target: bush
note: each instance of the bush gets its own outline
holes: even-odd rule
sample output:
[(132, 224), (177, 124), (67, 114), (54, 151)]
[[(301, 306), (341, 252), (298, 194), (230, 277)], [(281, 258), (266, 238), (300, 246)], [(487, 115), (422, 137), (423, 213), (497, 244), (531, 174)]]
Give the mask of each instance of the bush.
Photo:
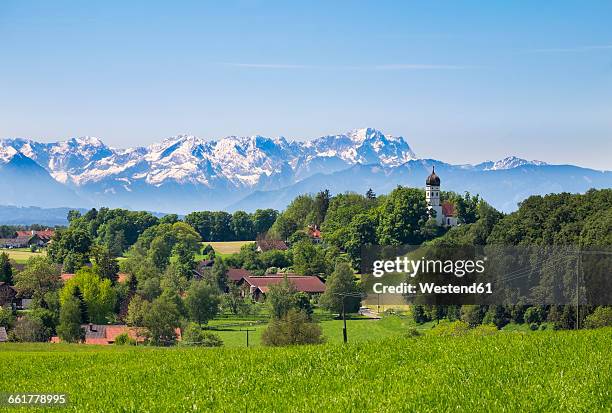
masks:
[(544, 321), (544, 314), (541, 308), (539, 307), (529, 307), (525, 312), (523, 317), (525, 322), (528, 323), (536, 323), (538, 324)]
[(223, 342), (219, 336), (210, 332), (204, 330), (196, 324), (191, 324), (183, 331), (181, 345), (188, 346), (215, 347), (219, 347), (223, 346)]
[(136, 345), (136, 340), (132, 338), (126, 333), (122, 333), (115, 338), (115, 340), (114, 344), (117, 345)]
[(603, 327), (612, 326), (612, 307), (605, 307), (601, 306), (596, 308), (594, 312), (587, 317), (586, 316), (585, 325), (588, 328), (598, 328)]
[(472, 334), (476, 336), (487, 336), (497, 334), (498, 330), (497, 326), (493, 324), (484, 324), (476, 327), (471, 331)]
[(438, 336), (461, 336), (465, 335), (469, 332), (470, 328), (469, 324), (463, 321), (453, 321), (455, 322), (442, 321), (431, 330), (430, 329), (431, 334)]
[(262, 335), (262, 341), (265, 346), (280, 346), (310, 344), (319, 344), (324, 342), (322, 335), (322, 328), (317, 324), (309, 321), (308, 315), (301, 311), (291, 309), (284, 317), (272, 320)]
[(530, 324), (530, 330), (535, 331), (537, 331), (539, 329), (539, 325), (537, 323), (534, 323)]
[(466, 323), (470, 326), (474, 327), (479, 324), (481, 324), (484, 316), (483, 312), (480, 306), (476, 305), (462, 305), (460, 312), (460, 317), (462, 321)]
[(417, 337), (422, 336), (422, 333), (420, 331), (413, 327), (407, 329), (407, 337)]
[(1, 307), (0, 305), (0, 326), (5, 327), (7, 330), (11, 328), (15, 322), (15, 317), (11, 308), (7, 306), (8, 307)]
[(41, 319), (36, 317), (25, 316), (18, 319), (15, 324), (14, 328), (10, 331), (9, 336), (10, 341), (19, 342), (44, 342), (48, 341), (51, 335), (50, 330), (45, 327)]
[(547, 325), (546, 324), (542, 324), (540, 327), (540, 331), (541, 330), (543, 331), (547, 329)]

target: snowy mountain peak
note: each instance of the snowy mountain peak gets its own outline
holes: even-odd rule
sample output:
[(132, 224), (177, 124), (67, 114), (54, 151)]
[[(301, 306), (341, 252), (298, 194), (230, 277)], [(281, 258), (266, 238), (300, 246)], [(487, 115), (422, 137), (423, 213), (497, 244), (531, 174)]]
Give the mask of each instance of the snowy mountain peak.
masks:
[(547, 165), (546, 163), (541, 161), (535, 160), (530, 161), (520, 158), (514, 156), (510, 156), (495, 162), (490, 161), (485, 163), (484, 170), (503, 170), (516, 168), (521, 166), (530, 165), (534, 165), (538, 166)]
[(5, 147), (0, 146), (0, 164), (3, 164), (8, 162), (19, 152), (11, 146)]

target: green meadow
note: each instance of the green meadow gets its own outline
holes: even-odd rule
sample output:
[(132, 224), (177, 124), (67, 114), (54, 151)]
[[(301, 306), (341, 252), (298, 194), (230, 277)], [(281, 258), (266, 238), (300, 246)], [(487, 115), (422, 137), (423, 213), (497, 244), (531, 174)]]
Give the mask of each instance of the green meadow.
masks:
[[(0, 344), (0, 361), (3, 373), (2, 392), (25, 392), (66, 393), (70, 399), (66, 411), (144, 411), (157, 412), (180, 411), (366, 411), (387, 412), (410, 411), (610, 411), (612, 407), (612, 329), (578, 331), (502, 332), (489, 336), (440, 337), (428, 334), (413, 338), (400, 336), (338, 344), (331, 340), (325, 345), (284, 348), (170, 348), (36, 344)], [(357, 336), (359, 331), (355, 320), (353, 330)]]

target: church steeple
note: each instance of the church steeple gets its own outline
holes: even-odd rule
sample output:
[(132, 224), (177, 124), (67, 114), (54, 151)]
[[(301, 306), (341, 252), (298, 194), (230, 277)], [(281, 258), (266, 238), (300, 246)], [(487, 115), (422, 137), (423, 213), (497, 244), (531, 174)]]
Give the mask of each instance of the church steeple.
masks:
[(435, 170), (435, 165), (432, 168), (432, 173), (427, 177), (425, 191), (426, 189), (426, 200), (428, 207), (429, 211), (435, 211), (435, 217), (436, 221), (440, 226), (443, 222), (442, 208), (440, 204), (440, 178), (436, 175)]

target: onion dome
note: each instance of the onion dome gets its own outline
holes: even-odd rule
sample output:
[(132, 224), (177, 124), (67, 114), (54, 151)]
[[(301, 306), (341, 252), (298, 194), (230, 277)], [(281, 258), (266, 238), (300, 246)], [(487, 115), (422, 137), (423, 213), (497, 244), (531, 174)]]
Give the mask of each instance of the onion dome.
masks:
[(440, 179), (435, 173), (435, 167), (432, 167), (432, 173), (427, 177), (426, 181), (426, 185), (431, 186), (440, 186)]

